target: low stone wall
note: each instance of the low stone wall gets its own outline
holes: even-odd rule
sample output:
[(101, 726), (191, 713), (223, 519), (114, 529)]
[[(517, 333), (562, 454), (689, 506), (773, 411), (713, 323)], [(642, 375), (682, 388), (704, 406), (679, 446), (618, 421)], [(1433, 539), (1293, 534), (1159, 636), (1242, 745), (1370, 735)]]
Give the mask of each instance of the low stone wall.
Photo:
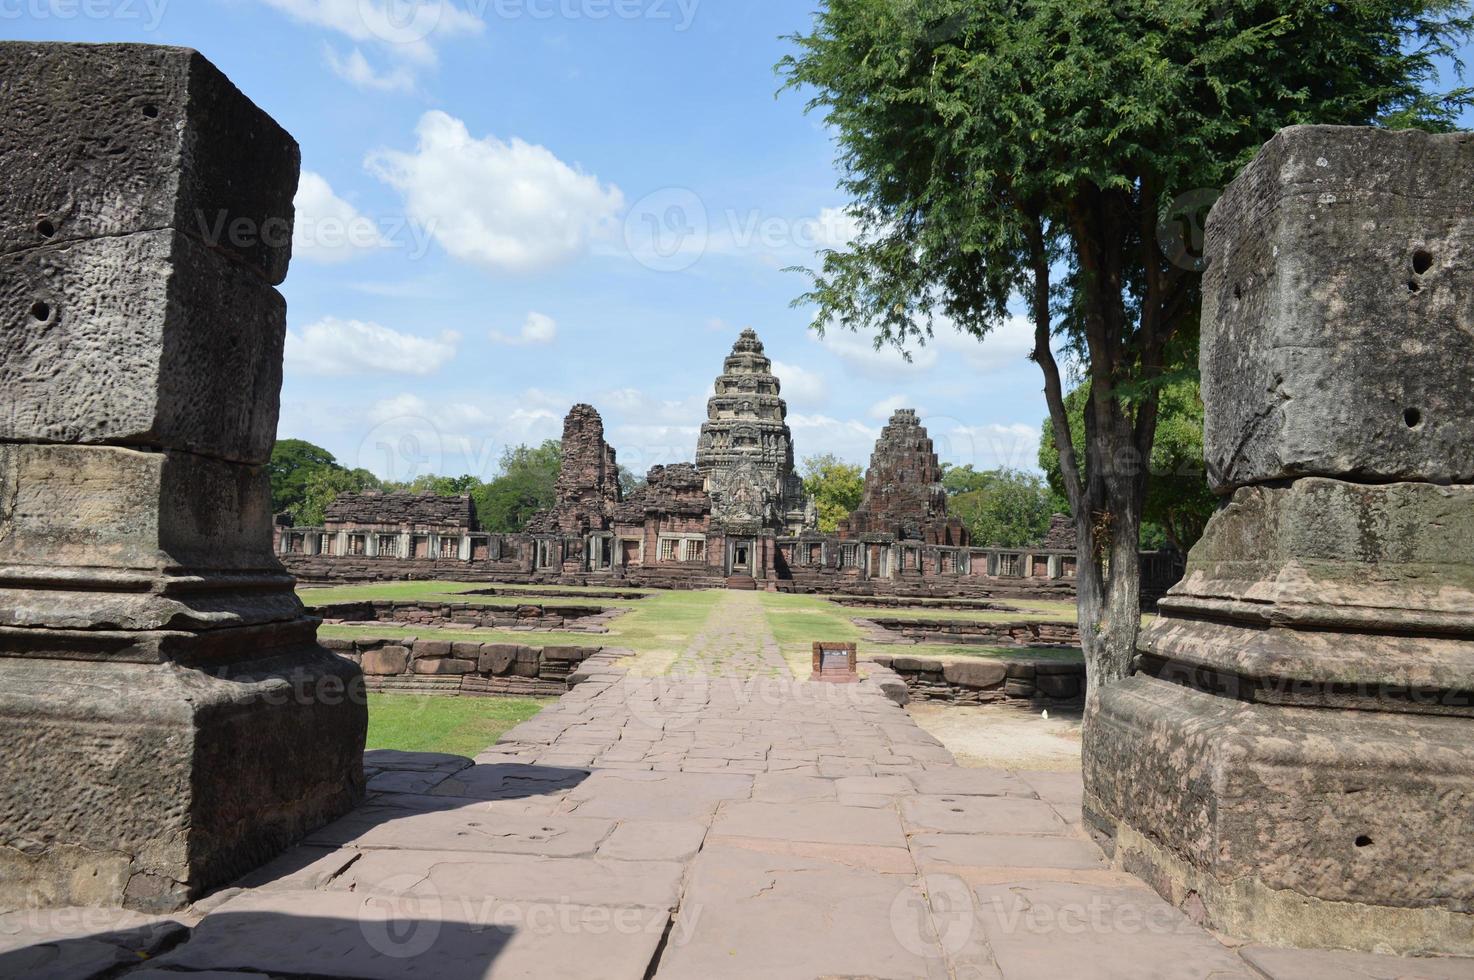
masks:
[(995, 622), (964, 620), (877, 618), (854, 620), (856, 624), (867, 630), (873, 642), (891, 644), (931, 643), (938, 644), (971, 644), (993, 646), (1021, 646), (1078, 647), (1080, 642), (1078, 625), (1069, 622), (1039, 621)]
[(368, 690), (381, 692), (424, 693), (458, 696), (558, 696), (570, 690), (580, 666), (595, 660), (612, 659), (618, 655), (598, 647), (549, 646), (540, 648), (522, 645), (434, 640), (373, 638), (345, 639), (324, 638), (320, 642), (325, 647), (361, 666)]
[(1084, 695), (1085, 667), (1083, 662), (1019, 659), (1000, 660), (986, 659), (944, 661), (922, 657), (871, 655), (868, 660), (890, 670), (904, 681), (913, 701), (942, 701), (961, 704), (985, 704), (999, 702), (1076, 702)]
[(569, 600), (593, 600), (598, 599), (631, 601), (649, 598), (653, 593), (645, 591), (606, 589), (583, 589), (577, 593), (551, 588), (485, 588), (462, 593), (462, 595), (507, 597), (512, 598), (553, 598)]
[(966, 611), (985, 611), (1023, 613), (1024, 609), (993, 600), (964, 598), (938, 599), (913, 598), (894, 596), (862, 596), (836, 595), (826, 598), (831, 602), (841, 606), (857, 608), (898, 609), (924, 609)]
[(412, 601), (367, 600), (311, 606), (308, 612), (329, 622), (348, 623), (384, 623), (441, 628), (468, 629), (480, 628), (525, 631), (599, 633), (607, 632), (607, 623), (627, 611), (622, 608), (591, 606), (539, 604), (501, 605)]

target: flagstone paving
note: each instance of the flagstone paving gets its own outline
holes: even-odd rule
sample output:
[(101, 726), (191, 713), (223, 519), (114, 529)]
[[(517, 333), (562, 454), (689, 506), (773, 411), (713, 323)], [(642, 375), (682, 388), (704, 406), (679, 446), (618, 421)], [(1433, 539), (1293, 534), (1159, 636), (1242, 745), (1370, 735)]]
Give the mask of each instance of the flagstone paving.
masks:
[(1359, 954), (1236, 948), (1195, 925), (1134, 878), (1113, 872), (1081, 830), (1079, 774), (964, 769), (887, 696), (875, 679), (851, 687), (794, 682), (753, 593), (725, 594), (700, 634), (663, 677), (636, 677), (610, 660), (591, 662), (577, 688), (475, 759), (408, 753), (370, 753), (371, 795), (365, 805), (251, 876), (171, 921), (117, 912), (0, 912), (0, 976), (227, 980), (305, 978), (657, 977), (1118, 978), (1470, 978), (1474, 960), (1400, 960)]

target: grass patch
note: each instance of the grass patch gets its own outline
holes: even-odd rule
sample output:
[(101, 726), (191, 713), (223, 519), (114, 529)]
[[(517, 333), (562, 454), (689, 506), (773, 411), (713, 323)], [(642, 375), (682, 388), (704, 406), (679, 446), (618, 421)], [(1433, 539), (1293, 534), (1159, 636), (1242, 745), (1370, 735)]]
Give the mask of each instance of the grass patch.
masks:
[(368, 698), (369, 716), (367, 748), (446, 753), (470, 757), (484, 751), (514, 726), (537, 715), (552, 700), (519, 698), (469, 698), (379, 694), (370, 694)]

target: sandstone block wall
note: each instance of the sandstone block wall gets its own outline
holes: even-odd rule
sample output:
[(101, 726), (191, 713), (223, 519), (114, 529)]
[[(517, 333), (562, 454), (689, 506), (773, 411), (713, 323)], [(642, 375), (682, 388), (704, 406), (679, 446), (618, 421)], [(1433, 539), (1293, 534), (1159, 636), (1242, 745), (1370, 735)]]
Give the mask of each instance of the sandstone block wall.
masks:
[(607, 623), (625, 612), (623, 608), (606, 608), (598, 606), (523, 604), (514, 606), (465, 603), (440, 603), (417, 601), (374, 600), (330, 604), (312, 607), (310, 612), (328, 621), (343, 622), (378, 622), (447, 628), (471, 628), (598, 633), (607, 632)]
[(605, 653), (601, 647), (541, 646), (417, 639), (328, 639), (322, 645), (362, 668), (368, 688), (372, 691), (470, 696), (513, 696), (556, 697), (569, 690), (574, 676), (582, 664)]
[(1084, 692), (1085, 667), (1083, 662), (1017, 659), (999, 660), (987, 659), (943, 660), (911, 656), (871, 655), (867, 660), (889, 668), (905, 681), (912, 700), (964, 704), (986, 704), (1006, 702), (1078, 703)]

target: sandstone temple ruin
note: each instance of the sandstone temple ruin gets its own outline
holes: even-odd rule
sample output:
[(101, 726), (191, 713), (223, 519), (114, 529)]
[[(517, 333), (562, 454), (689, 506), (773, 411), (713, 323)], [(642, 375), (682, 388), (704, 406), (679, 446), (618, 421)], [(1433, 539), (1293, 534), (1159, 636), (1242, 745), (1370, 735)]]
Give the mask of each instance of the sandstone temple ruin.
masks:
[[(1077, 561), (1073, 524), (1063, 516), (1035, 546), (1019, 549), (980, 546), (948, 511), (942, 471), (933, 443), (913, 410), (898, 410), (883, 430), (867, 470), (863, 502), (835, 533), (817, 532), (815, 507), (805, 497), (778, 377), (754, 330), (743, 331), (717, 377), (693, 463), (654, 467), (643, 486), (626, 500), (621, 494), (615, 450), (605, 442), (602, 418), (591, 405), (575, 405), (565, 420), (556, 506), (536, 516), (522, 535), (480, 533), (470, 499), (406, 494), (344, 494), (328, 508), (324, 527), (277, 526), (276, 547), (286, 565), (305, 580), (447, 577), (472, 580), (583, 584), (618, 582), (639, 586), (681, 588), (735, 587), (818, 592), (845, 591), (923, 595), (1005, 594), (1071, 597)], [(1146, 592), (1158, 595), (1176, 580), (1179, 567), (1174, 555), (1150, 553), (1143, 560)]]

